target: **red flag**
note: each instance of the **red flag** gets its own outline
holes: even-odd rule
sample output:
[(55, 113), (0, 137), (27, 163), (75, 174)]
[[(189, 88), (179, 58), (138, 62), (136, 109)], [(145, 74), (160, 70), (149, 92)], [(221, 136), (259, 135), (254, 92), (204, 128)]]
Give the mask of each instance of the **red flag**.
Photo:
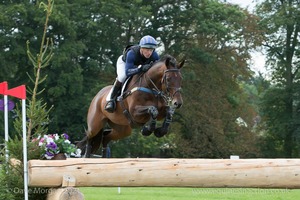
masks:
[(7, 82), (6, 81), (1, 83), (0, 84), (0, 94), (6, 95), (5, 94), (7, 90)]
[(22, 99), (26, 99), (26, 86), (24, 85), (22, 85), (8, 90), (7, 89), (6, 94), (12, 96)]

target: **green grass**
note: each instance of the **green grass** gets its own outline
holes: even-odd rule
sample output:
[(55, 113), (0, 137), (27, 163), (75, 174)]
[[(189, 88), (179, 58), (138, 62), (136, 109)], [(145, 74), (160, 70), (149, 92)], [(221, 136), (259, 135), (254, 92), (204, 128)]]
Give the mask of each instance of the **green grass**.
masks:
[(293, 200), (300, 199), (300, 190), (276, 189), (262, 189), (240, 188), (181, 188), (159, 187), (121, 187), (121, 192), (119, 195), (117, 187), (85, 187), (79, 189), (84, 195), (86, 200), (97, 200), (101, 199), (110, 200), (186, 200), (252, 200)]

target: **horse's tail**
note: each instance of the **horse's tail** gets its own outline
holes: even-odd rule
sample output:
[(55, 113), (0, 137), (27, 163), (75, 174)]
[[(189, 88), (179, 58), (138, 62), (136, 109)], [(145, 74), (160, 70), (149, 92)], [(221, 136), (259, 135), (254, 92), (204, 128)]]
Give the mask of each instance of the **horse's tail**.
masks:
[[(91, 153), (97, 153), (95, 152), (99, 149), (102, 142), (102, 140), (103, 134), (102, 136), (103, 128), (97, 135), (92, 138), (91, 139), (90, 143), (91, 147)], [(86, 150), (86, 146), (88, 142), (88, 138), (89, 139), (86, 135), (81, 141), (77, 142), (76, 146), (81, 150), (81, 155), (84, 155)]]
[(87, 136), (86, 136), (80, 141), (76, 142), (76, 147), (80, 149), (81, 151), (81, 155), (84, 155), (85, 153), (87, 141)]

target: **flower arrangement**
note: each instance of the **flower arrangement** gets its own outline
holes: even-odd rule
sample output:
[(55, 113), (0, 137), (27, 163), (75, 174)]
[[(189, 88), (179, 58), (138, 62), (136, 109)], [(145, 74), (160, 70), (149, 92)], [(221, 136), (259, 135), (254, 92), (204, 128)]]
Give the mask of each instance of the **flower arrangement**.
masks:
[(33, 141), (38, 141), (38, 145), (41, 149), (42, 154), (41, 156), (42, 158), (51, 159), (56, 155), (60, 153), (64, 153), (66, 157), (81, 157), (81, 150), (76, 148), (76, 146), (70, 142), (69, 137), (66, 133), (64, 133), (60, 135), (56, 134), (49, 134), (41, 136), (40, 136)]

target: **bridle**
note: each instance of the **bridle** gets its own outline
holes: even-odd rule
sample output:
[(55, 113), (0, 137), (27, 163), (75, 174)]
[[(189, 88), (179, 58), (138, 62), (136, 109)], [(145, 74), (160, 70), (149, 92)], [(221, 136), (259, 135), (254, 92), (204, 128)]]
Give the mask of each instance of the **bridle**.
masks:
[[(152, 80), (148, 76), (149, 81), (150, 81), (154, 88), (155, 89), (151, 89), (155, 92), (156, 96), (161, 97), (166, 103), (169, 107), (172, 103), (172, 101), (176, 93), (181, 93), (181, 87), (178, 87), (180, 88), (170, 86), (170, 84), (167, 79), (168, 77), (168, 73), (178, 73), (180, 77), (182, 77), (180, 69), (175, 68), (173, 69), (167, 69), (165, 70), (161, 80), (162, 87), (162, 90), (158, 89), (158, 88)], [(172, 95), (171, 93), (171, 89), (174, 89), (175, 91)], [(163, 89), (164, 87), (165, 89), (164, 91)]]
[[(172, 100), (176, 94), (177, 93), (181, 93), (181, 87), (178, 87), (180, 88), (170, 86), (168, 81), (167, 80), (167, 73), (171, 73), (170, 72), (174, 73), (178, 73), (180, 77), (182, 77), (181, 73), (179, 69), (168, 69), (164, 71), (164, 74), (162, 80), (162, 84), (164, 84), (166, 89), (166, 92), (165, 92), (168, 98)], [(172, 94), (171, 94), (170, 89), (174, 89), (176, 91)]]
[[(178, 73), (178, 76), (182, 77), (180, 69), (174, 68), (172, 69), (166, 69), (161, 79), (162, 89), (160, 89), (158, 87), (154, 82), (148, 75), (147, 73), (141, 74), (137, 81), (140, 81), (140, 85), (142, 80), (141, 76), (142, 77), (149, 80), (152, 86), (152, 90), (148, 84), (148, 87), (143, 87), (139, 86), (128, 90), (124, 95), (123, 93), (123, 99), (130, 95), (134, 92), (136, 91), (140, 91), (152, 94), (160, 98), (164, 99), (167, 105), (171, 105), (171, 103), (174, 97), (177, 93), (181, 93), (181, 87), (177, 88), (177, 87), (170, 86), (170, 84), (168, 81), (168, 74), (171, 73)], [(172, 95), (171, 93), (171, 89), (175, 90), (175, 91)], [(164, 91), (163, 89), (164, 87), (165, 89)]]

